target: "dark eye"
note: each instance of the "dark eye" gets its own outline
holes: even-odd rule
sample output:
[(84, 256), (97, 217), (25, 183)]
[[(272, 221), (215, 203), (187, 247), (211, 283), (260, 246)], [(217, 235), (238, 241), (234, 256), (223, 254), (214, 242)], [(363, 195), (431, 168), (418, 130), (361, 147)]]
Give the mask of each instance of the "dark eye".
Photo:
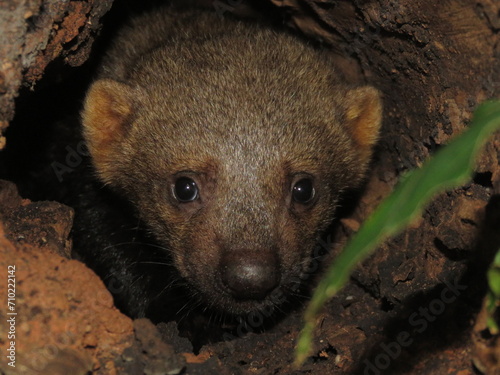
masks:
[(312, 181), (308, 178), (304, 178), (295, 183), (292, 190), (292, 196), (294, 201), (303, 204), (309, 203), (313, 198), (315, 194), (315, 190), (314, 190)]
[(193, 201), (198, 198), (198, 187), (196, 183), (193, 179), (186, 177), (180, 177), (175, 183), (174, 188), (174, 192), (176, 199), (180, 202), (184, 203)]

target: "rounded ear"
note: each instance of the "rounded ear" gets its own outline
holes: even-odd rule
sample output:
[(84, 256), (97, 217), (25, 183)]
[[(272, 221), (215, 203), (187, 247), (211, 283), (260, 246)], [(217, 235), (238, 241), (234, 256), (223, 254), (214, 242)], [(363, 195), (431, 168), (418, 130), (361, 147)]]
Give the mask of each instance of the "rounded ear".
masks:
[(133, 104), (132, 87), (112, 80), (103, 79), (95, 82), (91, 85), (86, 97), (82, 114), (82, 119), (84, 136), (95, 166), (101, 177), (105, 182), (109, 183), (112, 175), (114, 162), (119, 158), (118, 154), (121, 144), (124, 139), (130, 124)]
[(347, 127), (354, 141), (360, 148), (363, 158), (369, 159), (371, 155), (372, 147), (377, 141), (382, 120), (382, 102), (380, 92), (376, 89), (370, 86), (365, 86), (349, 90), (346, 95), (346, 108), (345, 117)]

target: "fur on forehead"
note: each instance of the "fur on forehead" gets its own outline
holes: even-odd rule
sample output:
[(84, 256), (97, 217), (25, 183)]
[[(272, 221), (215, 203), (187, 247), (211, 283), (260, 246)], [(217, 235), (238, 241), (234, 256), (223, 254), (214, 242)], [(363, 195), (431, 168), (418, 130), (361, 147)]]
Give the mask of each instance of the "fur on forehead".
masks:
[(121, 69), (104, 69), (104, 77), (93, 84), (87, 96), (83, 113), (84, 132), (98, 173), (104, 181), (110, 183), (115, 169), (132, 157), (136, 163), (162, 163), (161, 156), (192, 159), (198, 153), (221, 158), (231, 153), (254, 152), (260, 156), (273, 152), (292, 158), (317, 158), (327, 162), (337, 158), (358, 159), (359, 170), (363, 170), (378, 136), (381, 108), (379, 94), (375, 89), (367, 88), (349, 90), (338, 83), (334, 70), (323, 53), (288, 35), (259, 27), (234, 23), (234, 32), (185, 38), (179, 33), (155, 48), (147, 49), (137, 56), (136, 47), (120, 51), (119, 44), (110, 53), (105, 66), (117, 66)]
[[(125, 153), (160, 156), (161, 152), (174, 153), (189, 158), (199, 145), (211, 147), (199, 147), (200, 153), (217, 154), (232, 147), (238, 150), (238, 145), (250, 152), (262, 152), (275, 146), (275, 151), (297, 157), (297, 152), (307, 152), (315, 155), (317, 151), (356, 154), (360, 167), (368, 161), (372, 146), (376, 141), (380, 125), (381, 109), (379, 94), (374, 88), (362, 88), (349, 90), (341, 103), (330, 102), (335, 107), (329, 110), (323, 107), (316, 112), (309, 112), (306, 106), (300, 115), (294, 116), (286, 112), (271, 114), (267, 117), (251, 111), (231, 112), (237, 115), (232, 117), (225, 113), (220, 113), (215, 117), (208, 111), (203, 119), (202, 113), (187, 116), (183, 120), (173, 117), (175, 113), (169, 110), (156, 113), (149, 111), (147, 105), (142, 108), (137, 106), (142, 103), (136, 99), (145, 94), (135, 95), (137, 91), (124, 84), (108, 80), (100, 80), (93, 84), (86, 100), (83, 115), (84, 130), (96, 168), (105, 182), (109, 182), (114, 166), (121, 163)], [(163, 162), (157, 158), (155, 162)]]

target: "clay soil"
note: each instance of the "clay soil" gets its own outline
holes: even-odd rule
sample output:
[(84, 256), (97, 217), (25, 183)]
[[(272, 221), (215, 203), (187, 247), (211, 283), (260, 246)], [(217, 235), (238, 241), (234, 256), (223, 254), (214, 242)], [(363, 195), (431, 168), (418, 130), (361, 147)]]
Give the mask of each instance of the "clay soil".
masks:
[[(485, 327), (483, 302), (486, 291), (485, 272), (500, 244), (500, 139), (498, 135), (486, 146), (470, 183), (435, 198), (408, 230), (381, 245), (371, 257), (358, 266), (344, 289), (328, 302), (318, 320), (312, 354), (299, 369), (292, 367), (295, 346), (310, 291), (344, 244), (407, 170), (416, 166), (466, 126), (477, 103), (500, 94), (500, 7), (493, 1), (464, 2), (402, 1), (375, 0), (354, 2), (274, 1), (261, 5), (281, 23), (334, 51), (340, 70), (351, 80), (371, 83), (383, 90), (385, 106), (384, 132), (365, 189), (346, 200), (337, 220), (325, 236), (300, 298), (294, 298), (284, 310), (268, 318), (255, 314), (232, 320), (195, 314), (169, 321), (131, 320), (115, 306), (112, 295), (94, 272), (71, 256), (74, 211), (68, 198), (88, 173), (87, 158), (79, 147), (78, 120), (79, 107), (107, 39), (106, 28), (99, 39), (96, 31), (111, 2), (92, 7), (93, 0), (72, 7), (82, 12), (79, 17), (62, 7), (52, 13), (36, 8), (44, 17), (27, 20), (40, 25), (18, 33), (40, 31), (51, 16), (60, 31), (43, 35), (65, 34), (49, 44), (52, 55), (37, 52), (44, 43), (36, 43), (31, 63), (15, 54), (7, 58), (17, 61), (0, 75), (1, 117), (7, 144), (0, 157), (0, 274), (0, 374), (264, 374), (500, 374), (498, 337), (491, 335)], [(16, 368), (7, 365), (10, 343), (6, 333), (11, 329), (7, 307), (9, 266), (15, 266)], [(115, 29), (123, 19), (123, 10), (116, 6), (102, 22)], [(54, 161), (66, 168), (61, 176), (54, 170)], [(238, 1), (222, 9), (238, 9)], [(63, 21), (69, 14), (74, 22)]]

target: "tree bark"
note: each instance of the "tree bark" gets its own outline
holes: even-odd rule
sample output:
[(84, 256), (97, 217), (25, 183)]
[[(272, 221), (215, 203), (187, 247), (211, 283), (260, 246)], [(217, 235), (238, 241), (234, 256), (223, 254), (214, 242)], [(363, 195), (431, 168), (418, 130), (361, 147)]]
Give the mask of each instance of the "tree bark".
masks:
[(94, 39), (101, 26), (100, 19), (110, 8), (112, 0), (65, 1), (59, 0), (37, 0), (28, 2), (20, 0), (0, 0), (0, 150), (4, 147), (5, 143), (4, 133), (9, 123), (14, 117), (14, 101), (18, 94), (22, 84), (33, 87), (42, 76), (48, 64), (57, 59), (62, 59), (71, 66), (78, 66), (82, 64), (88, 59)]
[(346, 1), (272, 0), (276, 5), (284, 9), (288, 15), (288, 24), (300, 30), (305, 34), (329, 44), (337, 54), (337, 58), (346, 75), (352, 78), (367, 81), (380, 88), (385, 94), (385, 120), (381, 143), (382, 149), (386, 151), (389, 157), (387, 168), (398, 172), (417, 165), (437, 147), (447, 141), (451, 135), (462, 130), (470, 118), (471, 112), (479, 102), (497, 95), (500, 91), (500, 47), (499, 43), (500, 19), (500, 2), (492, 0), (471, 1), (463, 0), (451, 0), (436, 2), (431, 0), (419, 1), (406, 0)]
[[(468, 1), (464, 0), (448, 0), (444, 1), (422, 0), (313, 1), (307, 0), (270, 0), (283, 11), (288, 25), (332, 48), (342, 72), (351, 80), (373, 84), (384, 93), (385, 117), (374, 174), (354, 216), (359, 223), (371, 212), (381, 196), (387, 194), (404, 171), (417, 166), (451, 138), (466, 128), (477, 105), (484, 100), (500, 96), (500, 2), (491, 0)], [(426, 300), (431, 301), (444, 286), (457, 280), (467, 287), (454, 307), (447, 308), (446, 315), (456, 323), (474, 319), (486, 290), (485, 273), (494, 253), (500, 248), (500, 239), (496, 233), (500, 227), (500, 203), (500, 138), (498, 134), (486, 147), (477, 165), (477, 174), (470, 184), (438, 197), (425, 211), (421, 219), (401, 235), (385, 243), (353, 276), (354, 281), (382, 302), (393, 312), (404, 306), (426, 306)], [(497, 339), (485, 340), (476, 327), (474, 363), (486, 373), (498, 371), (499, 346), (494, 344)], [(344, 221), (346, 233), (359, 225), (350, 218)], [(455, 326), (456, 340), (463, 340)], [(399, 314), (402, 320), (412, 315)], [(443, 335), (435, 338), (443, 342)]]

